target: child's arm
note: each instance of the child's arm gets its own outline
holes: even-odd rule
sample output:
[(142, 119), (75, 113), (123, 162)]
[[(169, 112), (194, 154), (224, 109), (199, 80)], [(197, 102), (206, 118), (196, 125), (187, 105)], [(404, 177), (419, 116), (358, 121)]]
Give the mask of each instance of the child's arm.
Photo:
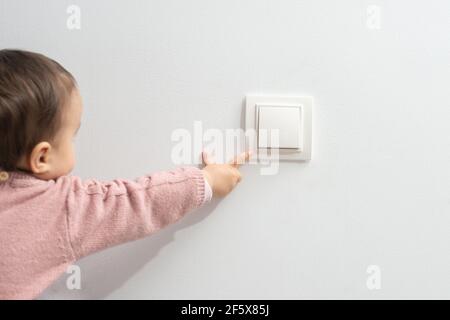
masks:
[(67, 197), (68, 218), (67, 219), (69, 236), (76, 259), (80, 258), (105, 248), (144, 237), (180, 219), (185, 213), (202, 205), (205, 198), (205, 181), (203, 171), (194, 167), (183, 167), (171, 171), (161, 172), (143, 176), (135, 180), (116, 180), (104, 183), (96, 180), (90, 180), (82, 181), (79, 177), (70, 176), (66, 178), (68, 186)]
[(69, 237), (76, 260), (80, 258), (102, 249), (126, 242), (138, 239), (151, 234), (168, 225), (177, 221), (189, 211), (202, 205), (208, 197), (204, 194), (210, 186), (214, 195), (222, 196), (231, 191), (241, 178), (237, 169), (239, 161), (248, 159), (248, 154), (244, 154), (231, 164), (211, 164), (205, 160), (206, 167), (202, 170), (195, 167), (183, 167), (171, 171), (161, 172), (143, 176), (135, 180), (116, 180), (106, 183), (95, 180), (82, 181), (79, 177), (67, 176), (63, 182), (67, 193), (67, 205), (68, 215), (67, 220)]

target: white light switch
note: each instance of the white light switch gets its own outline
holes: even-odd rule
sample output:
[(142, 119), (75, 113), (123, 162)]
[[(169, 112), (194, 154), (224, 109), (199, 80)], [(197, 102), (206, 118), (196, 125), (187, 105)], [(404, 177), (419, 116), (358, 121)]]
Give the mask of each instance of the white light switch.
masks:
[(302, 148), (301, 136), (302, 128), (302, 106), (285, 106), (257, 105), (258, 115), (258, 148), (275, 148), (298, 149)]
[[(267, 160), (272, 161), (274, 157), (281, 160), (298, 161), (310, 161), (312, 152), (312, 133), (313, 99), (311, 96), (246, 95), (245, 108), (245, 127), (248, 132), (248, 143), (252, 149), (257, 154), (258, 160)], [(271, 139), (271, 133), (276, 129), (278, 132), (278, 139)]]

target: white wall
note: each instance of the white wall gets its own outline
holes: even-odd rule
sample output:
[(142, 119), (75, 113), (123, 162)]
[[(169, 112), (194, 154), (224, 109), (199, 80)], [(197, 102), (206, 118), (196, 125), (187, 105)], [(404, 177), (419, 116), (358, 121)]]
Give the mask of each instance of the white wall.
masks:
[[(134, 178), (144, 173), (171, 168), (171, 132), (180, 126), (192, 130), (194, 120), (202, 120), (204, 128), (237, 128), (241, 126), (243, 99), (247, 93), (311, 95), (315, 97), (313, 160), (307, 164), (283, 163), (277, 176), (261, 176), (257, 165), (242, 168), (245, 179), (229, 197), (191, 214), (178, 223), (147, 239), (113, 248), (79, 261), (82, 272), (82, 291), (68, 291), (65, 287), (66, 274), (41, 298), (418, 298), (450, 298), (450, 90), (449, 1), (383, 1), (217, 0), (89, 1), (85, 0), (51, 1), (0, 0), (0, 48), (17, 47), (41, 52), (55, 58), (76, 75), (86, 104), (78, 142), (78, 164), (74, 174), (102, 179), (119, 177)], [(81, 30), (68, 30), (66, 9), (71, 3), (81, 7)], [(368, 265), (378, 265), (381, 269), (381, 290), (367, 290)], [(377, 5), (381, 11), (380, 29), (373, 29), (373, 16), (367, 17), (368, 5)]]

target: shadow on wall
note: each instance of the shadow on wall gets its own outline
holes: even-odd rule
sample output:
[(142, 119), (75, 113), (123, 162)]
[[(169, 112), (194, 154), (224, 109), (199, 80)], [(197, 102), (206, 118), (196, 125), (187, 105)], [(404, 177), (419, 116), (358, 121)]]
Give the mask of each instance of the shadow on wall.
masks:
[(81, 270), (81, 290), (69, 290), (65, 284), (70, 274), (64, 274), (38, 298), (42, 300), (49, 299), (102, 299), (106, 298), (113, 292), (124, 284), (136, 273), (155, 257), (162, 248), (174, 240), (174, 236), (177, 231), (199, 222), (206, 218), (217, 206), (221, 202), (215, 198), (212, 202), (194, 211), (189, 213), (177, 222), (143, 239), (126, 244), (107, 249), (84, 258), (75, 263)]

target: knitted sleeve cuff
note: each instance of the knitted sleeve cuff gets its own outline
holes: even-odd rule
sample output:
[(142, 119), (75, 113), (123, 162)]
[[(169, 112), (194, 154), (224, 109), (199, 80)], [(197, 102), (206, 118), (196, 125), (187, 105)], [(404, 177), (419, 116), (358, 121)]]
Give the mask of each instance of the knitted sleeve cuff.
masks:
[(211, 201), (212, 197), (213, 194), (212, 189), (206, 178), (204, 176), (204, 181), (205, 189), (203, 203), (204, 204), (210, 201)]

